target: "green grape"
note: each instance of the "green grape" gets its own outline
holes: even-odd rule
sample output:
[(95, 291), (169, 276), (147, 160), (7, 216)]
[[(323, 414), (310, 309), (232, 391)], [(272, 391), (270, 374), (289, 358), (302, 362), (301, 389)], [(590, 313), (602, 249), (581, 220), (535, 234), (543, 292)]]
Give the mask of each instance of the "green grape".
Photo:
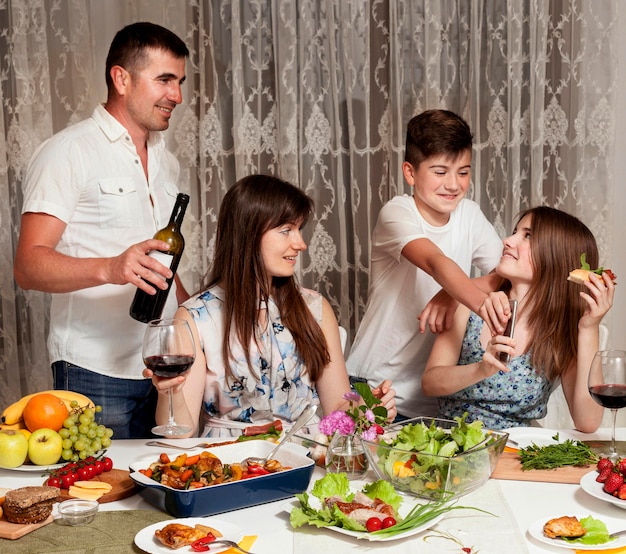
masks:
[(64, 427), (63, 426), (58, 432), (61, 437), (61, 438), (65, 439), (69, 438), (70, 434), (69, 429)]
[(70, 435), (77, 435), (79, 431), (78, 430), (78, 425), (77, 427), (74, 423), (69, 429), (70, 433)]
[(112, 442), (110, 437), (109, 437), (106, 436), (101, 439), (101, 444), (103, 448), (107, 448), (111, 445), (111, 441)]
[(96, 431), (96, 435), (97, 437), (101, 437), (105, 436), (105, 427), (102, 425), (98, 425)]
[(93, 439), (96, 437), (96, 430), (94, 429), (89, 429), (87, 433), (88, 438)]
[(67, 438), (62, 441), (62, 448), (68, 450), (72, 449), (73, 444), (74, 444), (71, 439)]
[(81, 424), (78, 428), (79, 433), (86, 436), (89, 430), (89, 425), (87, 424)]
[(102, 412), (102, 406), (100, 405), (96, 405), (95, 408), (95, 412), (98, 413)]
[(86, 425), (88, 426), (92, 419), (92, 418), (87, 415), (87, 414), (83, 412), (79, 417), (79, 421), (81, 425)]
[(75, 452), (72, 456), (71, 461), (74, 462), (78, 462), (79, 460), (79, 455), (76, 453)]
[(79, 438), (74, 444), (74, 450), (79, 452), (85, 449), (86, 448), (86, 444), (84, 440)]
[(113, 436), (113, 430), (110, 428), (105, 428), (105, 437), (110, 438)]
[(93, 421), (91, 421), (89, 425), (90, 429), (92, 429), (96, 430), (98, 427), (98, 426), (97, 422)]
[(71, 460), (71, 459), (73, 455), (73, 451), (70, 449), (64, 449), (62, 452), (61, 456), (63, 460), (67, 461)]
[(79, 405), (78, 404), (77, 400), (73, 400), (70, 402), (70, 406), (73, 408), (75, 408)]
[(64, 420), (63, 425), (63, 427), (68, 429), (72, 427), (74, 424), (74, 419), (70, 416), (69, 416)]
[(87, 458), (88, 456), (88, 454), (86, 450), (83, 450), (79, 452), (79, 456), (80, 460), (83, 460)]
[(99, 452), (101, 449), (102, 451), (102, 445), (99, 439), (100, 438), (95, 438), (92, 442), (92, 450), (93, 448), (94, 452)]
[(83, 415), (87, 416), (90, 419), (88, 420), (93, 420), (95, 416), (95, 410), (91, 408), (88, 408), (84, 410)]

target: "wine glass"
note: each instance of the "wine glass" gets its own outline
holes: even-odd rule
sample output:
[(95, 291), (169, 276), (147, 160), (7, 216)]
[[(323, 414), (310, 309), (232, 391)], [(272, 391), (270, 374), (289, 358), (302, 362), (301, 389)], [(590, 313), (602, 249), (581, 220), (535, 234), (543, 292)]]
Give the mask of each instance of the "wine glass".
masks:
[[(157, 319), (149, 322), (144, 335), (143, 346), (143, 359), (146, 367), (152, 370), (154, 374), (160, 377), (174, 377), (183, 373), (189, 369), (195, 360), (195, 349), (193, 337), (187, 321), (183, 319)], [(154, 427), (152, 431), (155, 435), (168, 436), (176, 436), (185, 434), (192, 431), (191, 427), (177, 424), (174, 417), (172, 398), (172, 391), (171, 387), (168, 391), (169, 415), (167, 424)]]
[(620, 458), (616, 449), (615, 433), (617, 410), (626, 406), (626, 351), (618, 350), (606, 350), (595, 353), (591, 366), (588, 381), (589, 393), (597, 403), (612, 411), (612, 430), (610, 451), (607, 457), (614, 461)]

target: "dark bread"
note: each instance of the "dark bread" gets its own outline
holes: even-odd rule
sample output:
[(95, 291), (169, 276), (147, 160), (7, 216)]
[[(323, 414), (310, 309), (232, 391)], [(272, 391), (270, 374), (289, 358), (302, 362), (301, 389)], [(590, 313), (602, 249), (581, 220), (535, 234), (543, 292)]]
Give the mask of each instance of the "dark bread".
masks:
[(60, 497), (60, 492), (58, 488), (47, 486), (29, 486), (13, 490), (6, 493), (4, 505), (4, 511), (5, 517), (9, 522), (22, 524), (29, 523), (37, 523), (46, 520), (52, 512), (53, 505)]

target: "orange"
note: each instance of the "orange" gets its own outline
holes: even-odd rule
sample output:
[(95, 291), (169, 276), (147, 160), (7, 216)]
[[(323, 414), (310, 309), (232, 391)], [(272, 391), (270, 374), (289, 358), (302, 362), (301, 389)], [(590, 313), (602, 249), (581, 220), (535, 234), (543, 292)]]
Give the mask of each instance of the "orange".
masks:
[(28, 430), (32, 432), (41, 428), (49, 428), (58, 431), (63, 427), (63, 422), (69, 416), (69, 411), (63, 400), (53, 394), (47, 393), (42, 393), (34, 396), (28, 401), (23, 411), (23, 416), (24, 422)]

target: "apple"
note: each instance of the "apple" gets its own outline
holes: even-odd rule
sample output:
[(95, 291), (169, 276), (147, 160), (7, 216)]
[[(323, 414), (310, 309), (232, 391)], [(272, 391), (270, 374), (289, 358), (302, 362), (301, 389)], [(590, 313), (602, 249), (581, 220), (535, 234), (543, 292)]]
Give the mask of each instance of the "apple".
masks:
[(29, 445), (28, 440), (23, 433), (13, 430), (0, 431), (0, 467), (9, 468), (13, 468), (21, 466), (25, 461), (28, 453)]
[(61, 457), (63, 440), (59, 433), (49, 428), (41, 428), (33, 431), (28, 440), (28, 456), (31, 462), (36, 465), (51, 465), (57, 463)]

